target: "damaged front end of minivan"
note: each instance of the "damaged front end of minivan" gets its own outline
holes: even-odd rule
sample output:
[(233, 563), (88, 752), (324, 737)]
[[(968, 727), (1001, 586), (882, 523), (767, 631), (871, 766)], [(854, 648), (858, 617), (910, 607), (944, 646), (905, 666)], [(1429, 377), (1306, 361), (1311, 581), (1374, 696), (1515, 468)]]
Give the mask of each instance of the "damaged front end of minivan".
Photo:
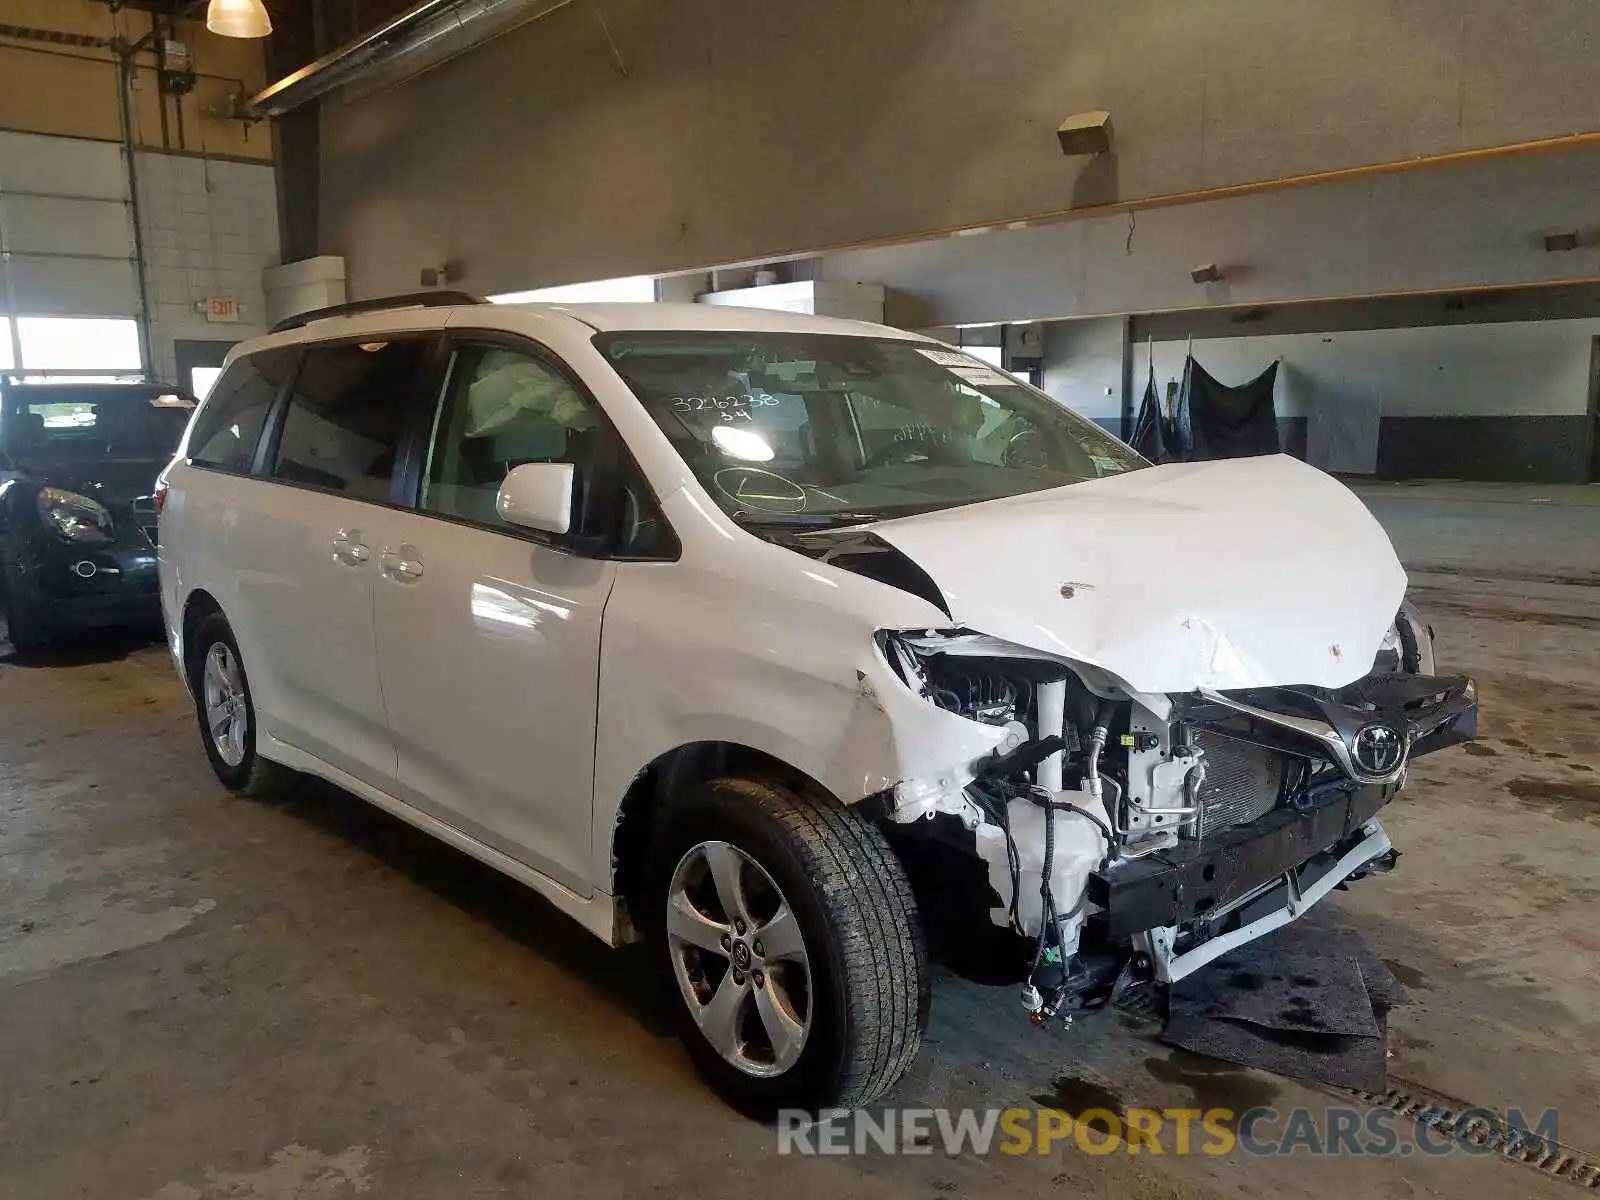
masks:
[[(880, 632), (860, 676), (860, 693), (888, 719), (904, 775), (873, 796), (909, 863), (937, 846), (939, 868), (921, 871), (925, 916), (961, 925), (942, 940), (968, 948), (985, 941), (1010, 958), (1033, 1019), (1101, 1002), (1135, 967), (1162, 984), (1178, 980), (1228, 951), (1299, 917), (1328, 892), (1353, 879), (1392, 868), (1397, 855), (1377, 816), (1401, 788), (1412, 759), (1474, 737), (1477, 696), (1469, 678), (1433, 675), (1430, 633), (1406, 605), (1367, 675), (1342, 687), (1292, 686), (1140, 693), (1102, 668), (968, 630)], [(978, 886), (960, 887), (962, 861)]]

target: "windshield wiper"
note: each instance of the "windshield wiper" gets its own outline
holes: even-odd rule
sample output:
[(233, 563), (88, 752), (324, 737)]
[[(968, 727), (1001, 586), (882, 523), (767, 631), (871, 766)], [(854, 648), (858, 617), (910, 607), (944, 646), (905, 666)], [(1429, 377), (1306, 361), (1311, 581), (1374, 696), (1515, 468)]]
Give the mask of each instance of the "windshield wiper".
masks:
[(815, 512), (779, 513), (755, 510), (741, 509), (730, 512), (731, 519), (742, 525), (794, 528), (830, 528), (869, 523), (885, 519), (882, 514), (859, 512)]

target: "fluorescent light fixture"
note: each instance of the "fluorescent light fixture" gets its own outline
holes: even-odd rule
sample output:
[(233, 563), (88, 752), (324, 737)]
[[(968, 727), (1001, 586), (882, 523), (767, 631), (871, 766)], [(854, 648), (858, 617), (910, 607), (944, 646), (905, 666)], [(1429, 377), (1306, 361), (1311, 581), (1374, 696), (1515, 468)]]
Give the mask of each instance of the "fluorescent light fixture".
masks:
[(272, 32), (272, 24), (267, 10), (261, 0), (210, 0), (206, 16), (207, 29), (212, 33), (231, 38), (250, 39), (264, 38)]
[(774, 458), (775, 452), (769, 443), (758, 433), (728, 424), (717, 424), (712, 429), (711, 437), (715, 445), (727, 456), (749, 462), (767, 462)]

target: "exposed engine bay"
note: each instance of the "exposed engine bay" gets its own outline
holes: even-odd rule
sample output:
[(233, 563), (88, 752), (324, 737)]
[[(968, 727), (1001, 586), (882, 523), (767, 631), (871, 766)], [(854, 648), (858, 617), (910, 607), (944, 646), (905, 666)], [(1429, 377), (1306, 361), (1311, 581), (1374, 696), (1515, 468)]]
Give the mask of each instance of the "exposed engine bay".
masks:
[(1106, 672), (978, 633), (941, 631), (882, 633), (878, 648), (900, 681), (929, 704), (1002, 732), (995, 751), (930, 780), (904, 780), (883, 797), (888, 821), (961, 847), (984, 863), (991, 900), (988, 922), (1011, 932), (1027, 960), (1023, 1002), (1035, 1020), (1101, 1001), (1136, 970), (1163, 983), (1180, 979), (1225, 952), (1294, 919), (1346, 881), (1391, 868), (1397, 856), (1376, 814), (1401, 789), (1410, 759), (1475, 736), (1476, 690), (1466, 677), (1433, 675), (1431, 635), (1407, 606), (1386, 638), (1368, 675), (1342, 688), (1279, 687), (1155, 696), (1131, 691)]

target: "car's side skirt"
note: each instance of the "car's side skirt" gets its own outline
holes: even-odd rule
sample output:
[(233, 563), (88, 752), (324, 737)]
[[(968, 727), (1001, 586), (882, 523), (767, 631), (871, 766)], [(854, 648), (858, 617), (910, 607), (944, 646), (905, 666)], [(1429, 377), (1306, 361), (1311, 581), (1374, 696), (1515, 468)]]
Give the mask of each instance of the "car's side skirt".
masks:
[(324, 779), (534, 890), (557, 908), (607, 944), (616, 945), (619, 941), (614, 896), (598, 889), (587, 899), (512, 857), (476, 839), (449, 824), (290, 745), (268, 735), (261, 736), (257, 749), (262, 756), (292, 769)]

